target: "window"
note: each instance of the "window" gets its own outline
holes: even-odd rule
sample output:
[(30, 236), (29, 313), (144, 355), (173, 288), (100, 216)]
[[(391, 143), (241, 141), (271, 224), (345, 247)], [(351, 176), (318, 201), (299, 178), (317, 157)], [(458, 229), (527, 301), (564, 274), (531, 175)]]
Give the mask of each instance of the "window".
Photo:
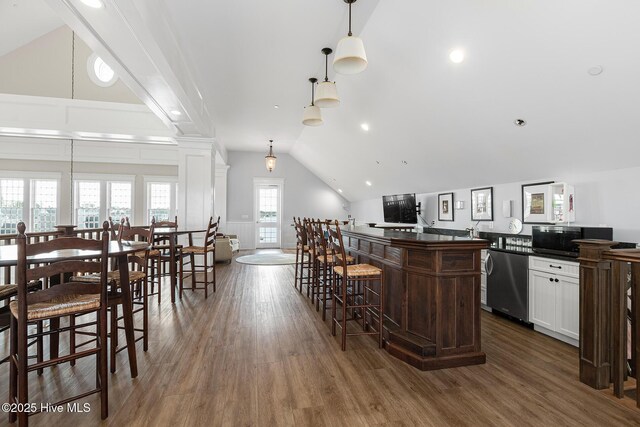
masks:
[(172, 221), (176, 214), (176, 204), (177, 184), (174, 182), (147, 182), (146, 190), (147, 192), (147, 218), (149, 222), (155, 217), (156, 221), (168, 220)]
[(132, 182), (109, 182), (109, 198), (108, 217), (115, 219), (117, 218), (128, 217), (132, 219)]
[[(115, 222), (119, 222), (122, 217), (129, 217), (133, 221), (134, 176), (127, 176), (125, 181), (121, 175), (102, 175), (80, 174), (80, 179), (75, 181), (75, 222), (78, 228), (101, 228), (102, 222), (111, 217)], [(112, 180), (115, 176), (119, 180)]]
[(11, 234), (16, 233), (17, 223), (23, 220), (24, 196), (24, 179), (0, 179), (0, 234)]
[(94, 53), (89, 56), (87, 64), (87, 72), (92, 82), (101, 87), (108, 87), (113, 85), (118, 78), (113, 69), (101, 58)]
[(0, 171), (0, 234), (17, 234), (17, 223), (24, 220), (28, 232), (38, 232), (53, 231), (59, 220), (58, 215), (60, 174), (52, 173), (13, 171)]
[(38, 232), (53, 230), (57, 224), (58, 184), (57, 180), (32, 180), (31, 222), (33, 231)]
[(76, 183), (76, 225), (80, 228), (98, 228), (101, 222), (100, 219), (101, 194), (100, 189), (101, 186), (99, 181), (81, 181)]

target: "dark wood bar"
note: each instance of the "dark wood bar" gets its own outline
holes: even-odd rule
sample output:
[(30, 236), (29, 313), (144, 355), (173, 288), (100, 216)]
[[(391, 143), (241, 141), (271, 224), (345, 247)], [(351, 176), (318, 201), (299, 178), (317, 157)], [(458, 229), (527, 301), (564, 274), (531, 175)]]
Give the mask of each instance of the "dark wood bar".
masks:
[[(481, 351), (480, 332), (480, 290), (481, 272), (480, 268), (481, 250), (488, 247), (487, 240), (397, 231), (365, 227), (345, 227), (342, 231), (345, 238), (345, 244), (358, 263), (367, 263), (383, 269), (385, 277), (384, 324), (385, 347), (389, 353), (421, 370), (431, 370), (485, 363), (487, 356)], [(379, 327), (379, 319), (370, 319), (374, 327)]]

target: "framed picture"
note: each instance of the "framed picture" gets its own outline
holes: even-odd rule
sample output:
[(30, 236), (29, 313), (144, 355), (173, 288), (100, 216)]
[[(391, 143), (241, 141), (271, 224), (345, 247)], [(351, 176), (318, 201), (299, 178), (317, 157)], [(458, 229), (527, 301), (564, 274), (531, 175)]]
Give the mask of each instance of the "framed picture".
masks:
[(493, 203), (492, 199), (493, 187), (487, 187), (485, 188), (471, 189), (471, 219), (474, 221), (493, 221)]
[(522, 185), (522, 217), (523, 223), (550, 223), (551, 213), (551, 206), (550, 189), (549, 184), (553, 184), (553, 181)]
[(438, 195), (438, 221), (454, 221), (454, 202), (453, 193), (443, 193)]

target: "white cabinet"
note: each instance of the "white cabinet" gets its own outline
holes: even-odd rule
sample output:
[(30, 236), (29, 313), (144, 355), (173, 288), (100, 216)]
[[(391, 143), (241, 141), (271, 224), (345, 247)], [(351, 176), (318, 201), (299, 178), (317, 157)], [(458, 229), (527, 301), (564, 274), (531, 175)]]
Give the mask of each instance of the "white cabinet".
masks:
[(579, 268), (578, 263), (531, 256), (529, 260), (529, 319), (534, 325), (534, 329), (538, 331), (562, 340), (575, 346), (579, 344), (579, 280), (578, 276)]
[(574, 187), (566, 183), (555, 183), (550, 184), (550, 188), (551, 206), (552, 205), (550, 222), (559, 223), (567, 223), (575, 221), (575, 194)]

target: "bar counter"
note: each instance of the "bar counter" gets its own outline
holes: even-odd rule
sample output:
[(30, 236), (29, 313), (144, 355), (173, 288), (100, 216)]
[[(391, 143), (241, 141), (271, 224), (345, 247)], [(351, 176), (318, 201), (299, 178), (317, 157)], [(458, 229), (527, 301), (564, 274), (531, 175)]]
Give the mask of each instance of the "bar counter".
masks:
[[(383, 269), (385, 273), (384, 312), (384, 325), (385, 348), (391, 354), (421, 370), (431, 370), (486, 363), (486, 355), (481, 351), (480, 332), (480, 290), (481, 272), (480, 267), (481, 249), (489, 247), (489, 242), (482, 239), (407, 232), (358, 226), (341, 228), (345, 246), (358, 263), (367, 263)], [(375, 329), (379, 327), (378, 315), (369, 320)]]

